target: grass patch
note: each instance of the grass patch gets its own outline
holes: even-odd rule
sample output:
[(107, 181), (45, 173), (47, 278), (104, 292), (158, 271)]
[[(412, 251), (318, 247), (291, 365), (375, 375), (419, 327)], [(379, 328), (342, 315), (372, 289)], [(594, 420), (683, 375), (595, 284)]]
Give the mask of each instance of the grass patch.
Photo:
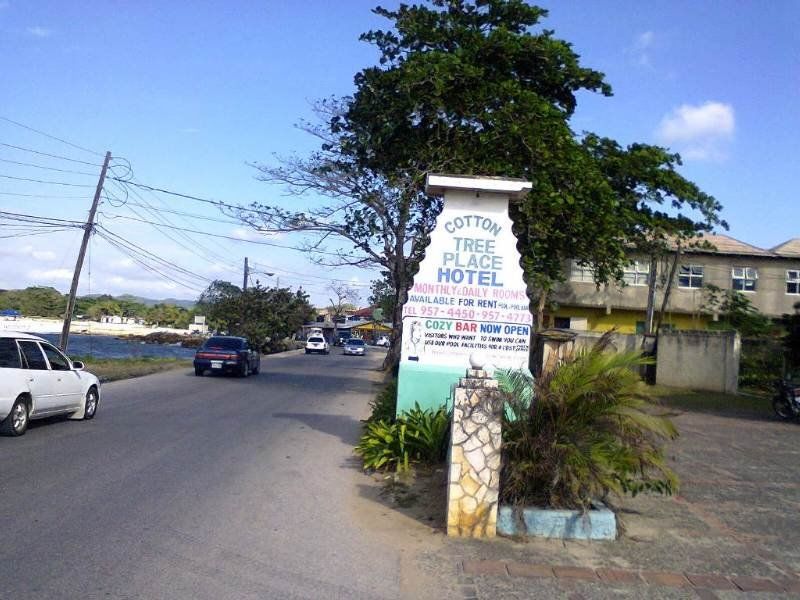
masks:
[(737, 395), (717, 392), (684, 390), (659, 386), (654, 386), (650, 389), (652, 395), (657, 398), (660, 403), (667, 407), (689, 411), (713, 413), (724, 415), (756, 415), (762, 417), (770, 417), (774, 415), (771, 403), (771, 395), (761, 390), (743, 390)]
[(86, 370), (97, 376), (102, 382), (106, 382), (134, 378), (164, 371), (191, 367), (191, 360), (176, 358), (148, 357), (139, 357), (106, 359), (90, 357), (74, 357), (74, 360), (81, 360), (86, 366)]

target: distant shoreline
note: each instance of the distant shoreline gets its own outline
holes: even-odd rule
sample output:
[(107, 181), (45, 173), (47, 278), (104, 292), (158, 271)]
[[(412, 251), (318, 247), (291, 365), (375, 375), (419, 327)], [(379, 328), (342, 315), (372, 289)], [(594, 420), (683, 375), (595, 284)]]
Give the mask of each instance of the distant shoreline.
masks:
[[(94, 321), (75, 320), (71, 323), (70, 334), (108, 335), (120, 337), (135, 336), (142, 336), (154, 333), (169, 333), (188, 337), (192, 333), (187, 329), (181, 329), (162, 327), (150, 327), (141, 325), (127, 324), (102, 323)], [(45, 333), (54, 334), (61, 333), (64, 320), (58, 319), (27, 317), (26, 318), (8, 319), (0, 318), (0, 331), (17, 331), (38, 334)]]

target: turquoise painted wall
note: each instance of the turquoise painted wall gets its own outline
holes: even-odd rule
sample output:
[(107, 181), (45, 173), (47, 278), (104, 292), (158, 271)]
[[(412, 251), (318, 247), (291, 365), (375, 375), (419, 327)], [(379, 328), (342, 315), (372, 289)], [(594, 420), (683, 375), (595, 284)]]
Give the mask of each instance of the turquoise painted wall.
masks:
[(452, 406), (451, 390), (465, 374), (466, 370), (461, 367), (452, 367), (433, 365), (421, 365), (412, 361), (401, 362), (399, 373), (397, 408), (397, 415), (413, 408), (416, 402), (424, 409), (436, 409), (443, 405)]

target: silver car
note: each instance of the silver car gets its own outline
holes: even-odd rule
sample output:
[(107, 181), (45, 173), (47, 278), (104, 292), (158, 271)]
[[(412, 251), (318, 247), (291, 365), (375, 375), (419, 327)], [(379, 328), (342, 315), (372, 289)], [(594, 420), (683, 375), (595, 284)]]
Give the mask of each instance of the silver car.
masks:
[(362, 355), (362, 356), (366, 354), (366, 346), (365, 342), (361, 339), (351, 338), (346, 341), (344, 345), (343, 354), (348, 355)]

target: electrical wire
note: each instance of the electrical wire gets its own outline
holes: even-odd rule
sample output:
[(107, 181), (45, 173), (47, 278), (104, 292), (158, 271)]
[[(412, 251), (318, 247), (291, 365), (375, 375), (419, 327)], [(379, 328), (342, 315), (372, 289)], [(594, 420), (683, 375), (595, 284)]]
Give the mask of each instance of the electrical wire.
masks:
[(172, 268), (181, 273), (194, 278), (198, 278), (210, 283), (212, 280), (182, 267), (172, 262), (162, 258), (129, 240), (111, 231), (102, 225), (98, 225), (96, 229), (103, 234), (103, 237), (107, 239), (107, 236), (111, 236), (117, 243), (121, 243), (133, 251), (147, 257), (151, 260), (168, 268)]
[[(175, 228), (174, 224), (164, 217), (158, 214), (158, 209), (144, 199), (135, 189), (131, 188), (131, 192), (144, 203), (143, 208), (161, 224), (154, 223), (151, 225), (155, 228), (163, 235), (186, 250), (198, 257), (215, 265), (222, 264), (234, 268), (238, 273), (238, 267), (229, 262), (227, 258), (215, 253), (187, 234), (181, 231), (177, 231), (176, 234), (188, 242), (192, 246), (187, 246), (179, 240), (160, 228)], [(144, 217), (131, 207), (132, 203), (127, 201), (122, 203), (127, 206), (130, 211), (141, 219)]]
[(8, 175), (0, 174), (0, 178), (1, 177), (14, 180), (38, 183), (42, 184), (59, 185), (67, 186), (72, 187), (93, 188), (97, 187), (95, 185), (85, 184), (79, 184), (63, 182), (43, 180), (34, 179), (30, 178), (24, 178), (13, 176)]
[[(204, 288), (198, 287), (193, 283), (187, 283), (187, 279), (173, 273), (169, 274), (165, 273), (158, 266), (154, 266), (152, 262), (148, 262), (147, 258), (140, 253), (126, 245), (125, 243), (117, 241), (112, 235), (106, 235), (107, 230), (98, 229), (98, 234), (101, 238), (120, 252), (130, 258), (135, 262), (148, 271), (155, 274), (167, 281), (178, 284), (185, 288), (198, 292), (202, 292)], [(119, 236), (116, 236), (117, 239), (125, 240)]]
[[(176, 227), (169, 228), (212, 237), (232, 240), (237, 242), (274, 247), (293, 250), (305, 253), (311, 252), (308, 248), (287, 245), (261, 240), (250, 240), (231, 236), (192, 229)], [(348, 259), (365, 260), (365, 257), (356, 256), (319, 250), (311, 250), (315, 253), (332, 256), (342, 259)], [(146, 223), (153, 224), (152, 221), (111, 213), (102, 213), (106, 216)]]
[(7, 143), (0, 142), (0, 146), (11, 148), (17, 150), (51, 158), (77, 163), (100, 168), (103, 165), (90, 162), (54, 154), (47, 153), (33, 149)]
[(24, 197), (46, 199), (85, 199), (88, 197), (84, 195), (74, 196), (52, 195), (28, 194), (24, 193), (6, 192), (0, 192), (0, 195), (10, 196), (17, 197)]
[(0, 115), (0, 120), (2, 120), (22, 128), (36, 133), (48, 138), (55, 140), (72, 147), (94, 155), (103, 156), (105, 155), (103, 154), (68, 141), (16, 121)]
[(98, 173), (92, 173), (81, 171), (68, 170), (31, 163), (22, 162), (5, 159), (0, 158), (0, 162), (35, 168), (46, 170), (79, 175), (84, 175), (93, 177), (97, 177)]
[(218, 201), (191, 195), (172, 191), (162, 188), (152, 186), (137, 182), (129, 181), (125, 181), (116, 177), (112, 177), (109, 179), (120, 181), (129, 185), (135, 186), (141, 189), (162, 193), (182, 198), (196, 201), (220, 207), (222, 207), (259, 214), (263, 214), (263, 211), (243, 207), (227, 203), (222, 201)]

